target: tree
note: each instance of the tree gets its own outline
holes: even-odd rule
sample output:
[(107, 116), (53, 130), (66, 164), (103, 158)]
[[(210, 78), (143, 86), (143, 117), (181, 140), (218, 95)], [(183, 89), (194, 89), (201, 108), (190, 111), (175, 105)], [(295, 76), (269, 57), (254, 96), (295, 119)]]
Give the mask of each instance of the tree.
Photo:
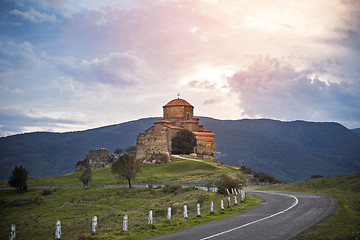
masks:
[(12, 174), (9, 179), (8, 182), (9, 186), (16, 188), (16, 189), (18, 193), (25, 192), (27, 189), (27, 181), (28, 173), (25, 168), (24, 169), (22, 165), (18, 166), (20, 167), (16, 166), (15, 168), (12, 172)]
[(119, 158), (120, 156), (123, 152), (123, 149), (119, 148), (117, 148), (114, 150), (114, 154), (116, 154)]
[(135, 155), (136, 153), (136, 146), (131, 146), (125, 149), (125, 151), (126, 153)]
[(196, 138), (194, 134), (192, 132), (185, 129), (177, 132), (176, 134), (171, 140), (172, 153), (175, 154), (188, 154), (193, 153), (194, 149), (194, 148), (196, 145)]
[(141, 171), (141, 163), (139, 162), (135, 159), (135, 155), (131, 154), (125, 154), (118, 158), (119, 159), (113, 163), (111, 169), (112, 173), (118, 177), (119, 178), (124, 178), (128, 180), (129, 187), (131, 188), (131, 182), (135, 177), (137, 173)]
[(79, 179), (82, 183), (83, 181), (84, 187), (88, 185), (88, 183), (92, 181), (92, 172), (89, 166), (87, 166), (85, 170), (81, 175)]

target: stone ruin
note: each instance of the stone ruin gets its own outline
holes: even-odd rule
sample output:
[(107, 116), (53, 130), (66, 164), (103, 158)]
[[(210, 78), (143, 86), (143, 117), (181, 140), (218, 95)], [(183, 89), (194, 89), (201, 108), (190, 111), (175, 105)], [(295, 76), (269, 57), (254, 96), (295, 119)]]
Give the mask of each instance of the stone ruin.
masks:
[(84, 170), (85, 166), (89, 166), (91, 170), (93, 170), (101, 168), (109, 167), (115, 159), (114, 155), (109, 156), (109, 150), (105, 148), (95, 150), (91, 150), (87, 153), (86, 158), (82, 161), (78, 162), (77, 166), (76, 167), (76, 171), (80, 171)]

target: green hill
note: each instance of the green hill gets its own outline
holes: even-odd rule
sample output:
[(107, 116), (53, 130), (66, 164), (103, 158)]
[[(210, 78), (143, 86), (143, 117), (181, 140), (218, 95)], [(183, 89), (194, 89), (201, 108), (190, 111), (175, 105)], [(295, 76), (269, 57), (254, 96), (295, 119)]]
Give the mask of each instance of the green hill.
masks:
[[(137, 174), (134, 184), (144, 184), (167, 183), (192, 182), (206, 182), (210, 180), (217, 180), (220, 175), (225, 174), (235, 177), (239, 177), (243, 180), (252, 178), (252, 175), (243, 174), (238, 168), (211, 161), (201, 160), (202, 162), (189, 160), (175, 160), (174, 157), (172, 161), (166, 164), (143, 164), (141, 172)], [(83, 184), (79, 181), (80, 171), (67, 174), (47, 177), (35, 177), (29, 178), (28, 183), (29, 186), (36, 186), (45, 185), (49, 186), (56, 185), (79, 185)], [(109, 168), (104, 168), (93, 171), (91, 185), (127, 184), (127, 181), (116, 179)], [(1, 181), (0, 186), (7, 187), (7, 181)]]

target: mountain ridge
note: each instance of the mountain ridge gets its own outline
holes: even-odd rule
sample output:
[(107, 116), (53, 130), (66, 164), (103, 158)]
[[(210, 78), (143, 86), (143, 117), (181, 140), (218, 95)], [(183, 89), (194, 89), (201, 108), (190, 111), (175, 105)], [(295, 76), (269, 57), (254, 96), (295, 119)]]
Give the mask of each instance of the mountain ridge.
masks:
[[(335, 176), (360, 172), (360, 136), (354, 131), (348, 129), (337, 123), (326, 123), (299, 121), (283, 122), (278, 120), (264, 119), (221, 120), (205, 117), (200, 117), (200, 123), (217, 134), (217, 161), (236, 166), (247, 166), (258, 172), (263, 172), (273, 176), (282, 181), (298, 181), (317, 174), (328, 176)], [(152, 117), (81, 131), (62, 133), (40, 132), (21, 134), (0, 138), (0, 160), (3, 166), (0, 171), (0, 179), (7, 179), (16, 164), (23, 164), (28, 171), (30, 176), (48, 176), (67, 173), (73, 170), (77, 161), (84, 159), (87, 152), (93, 149), (106, 148), (112, 153), (116, 147), (124, 148), (136, 144), (137, 134), (143, 132), (161, 117)]]

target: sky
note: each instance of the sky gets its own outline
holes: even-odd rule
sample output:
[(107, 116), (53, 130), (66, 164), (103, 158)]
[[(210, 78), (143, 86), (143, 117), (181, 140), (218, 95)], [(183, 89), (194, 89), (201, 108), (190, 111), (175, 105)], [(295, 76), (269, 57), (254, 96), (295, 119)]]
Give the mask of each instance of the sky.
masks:
[(182, 0), (106, 0), (0, 0), (0, 136), (37, 131), (65, 132), (82, 130), (144, 118), (162, 116), (162, 106), (178, 96), (186, 100), (195, 107), (194, 115), (220, 119), (267, 118), (288, 121), (298, 120), (328, 122), (338, 122), (348, 128), (360, 128), (360, 0)]

